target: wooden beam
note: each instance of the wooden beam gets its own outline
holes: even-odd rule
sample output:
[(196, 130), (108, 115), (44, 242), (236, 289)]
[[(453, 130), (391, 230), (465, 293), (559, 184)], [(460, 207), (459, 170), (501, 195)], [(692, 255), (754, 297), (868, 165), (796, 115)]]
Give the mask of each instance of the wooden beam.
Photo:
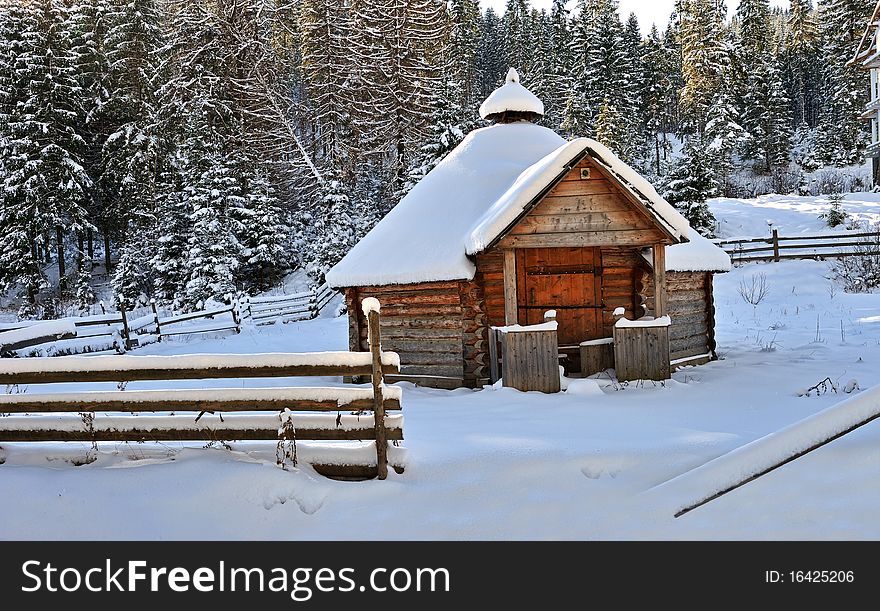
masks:
[(506, 236), (499, 241), (499, 247), (504, 249), (519, 248), (593, 247), (636, 246), (648, 246), (663, 239), (662, 233), (658, 230), (645, 230), (590, 231), (567, 233), (561, 233), (526, 235), (511, 234)]
[(653, 266), (655, 295), (654, 308), (654, 315), (656, 319), (667, 314), (666, 264), (665, 245), (661, 243), (653, 245)]
[(511, 249), (503, 250), (504, 254), (503, 281), (504, 285), (505, 313), (505, 325), (517, 324), (518, 320), (517, 303), (516, 276), (516, 255), (515, 251)]
[(374, 412), (375, 434), (377, 457), (377, 479), (382, 480), (387, 479), (387, 441), (385, 423), (385, 417), (383, 397), (383, 374), (379, 314), (378, 310), (370, 310), (367, 315), (368, 325), (368, 340), (371, 354), (372, 374), (372, 385), (374, 396)]
[[(277, 424), (263, 428), (234, 429), (224, 428), (222, 423), (216, 425), (185, 429), (171, 426), (167, 428), (109, 429), (90, 431), (86, 429), (76, 430), (41, 428), (29, 430), (23, 429), (4, 429), (0, 426), (0, 442), (76, 441), (85, 442), (127, 442), (166, 441), (231, 441), (260, 440), (275, 441), (279, 440)], [(333, 441), (344, 440), (367, 441), (376, 439), (376, 431), (372, 422), (365, 418), (365, 424), (362, 428), (352, 429), (296, 429), (296, 441)], [(402, 428), (385, 428), (384, 433), (386, 440), (398, 441), (403, 439)]]

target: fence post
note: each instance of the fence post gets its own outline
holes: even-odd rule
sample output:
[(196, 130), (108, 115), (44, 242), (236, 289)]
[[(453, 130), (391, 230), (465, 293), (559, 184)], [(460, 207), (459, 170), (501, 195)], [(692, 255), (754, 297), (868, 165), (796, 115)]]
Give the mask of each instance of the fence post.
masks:
[(365, 307), (368, 321), (368, 339), (370, 347), (372, 364), (372, 379), (374, 398), (374, 414), (377, 460), (377, 479), (382, 480), (387, 479), (387, 438), (384, 419), (383, 376), (381, 357), (381, 346), (379, 316), (379, 309)]
[(774, 228), (772, 231), (772, 240), (773, 248), (774, 262), (780, 262), (779, 244), (778, 233), (778, 229)]
[(238, 297), (232, 298), (232, 308), (231, 312), (234, 322), (236, 326), (236, 333), (240, 335), (241, 329), (241, 318), (239, 310), (240, 305)]
[(150, 302), (154, 316), (154, 320), (156, 328), (156, 333), (158, 337), (158, 342), (161, 342), (162, 337), (161, 333), (161, 329), (159, 317), (155, 299), (151, 299)]
[(318, 298), (318, 292), (317, 288), (313, 286), (310, 290), (311, 295), (309, 299), (310, 319), (318, 318), (319, 311), (317, 306)]
[(121, 317), (123, 328), (123, 335), (124, 347), (126, 351), (130, 350), (131, 346), (130, 339), (130, 335), (126, 312), (121, 304), (119, 310)]

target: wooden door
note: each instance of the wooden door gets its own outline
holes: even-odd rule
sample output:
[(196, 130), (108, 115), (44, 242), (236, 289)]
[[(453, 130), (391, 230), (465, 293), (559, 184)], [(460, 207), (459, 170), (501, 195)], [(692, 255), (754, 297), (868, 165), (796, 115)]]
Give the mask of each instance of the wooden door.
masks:
[(544, 311), (556, 309), (559, 326), (558, 341), (560, 346), (576, 346), (583, 340), (602, 338), (601, 268), (601, 253), (599, 248), (530, 248), (517, 250), (517, 290), (518, 320), (520, 324), (535, 324), (543, 322)]

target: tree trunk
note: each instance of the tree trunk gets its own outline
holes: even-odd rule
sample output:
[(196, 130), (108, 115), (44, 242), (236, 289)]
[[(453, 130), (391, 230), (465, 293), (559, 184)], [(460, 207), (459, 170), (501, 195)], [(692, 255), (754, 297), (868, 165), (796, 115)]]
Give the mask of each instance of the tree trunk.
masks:
[(89, 228), (87, 232), (87, 249), (89, 260), (93, 259), (94, 255), (93, 233), (93, 229)]
[(103, 236), (104, 242), (104, 255), (105, 271), (109, 279), (111, 269), (110, 248), (110, 238), (108, 234), (105, 229)]
[(655, 148), (656, 170), (657, 176), (661, 176), (660, 153), (660, 142), (655, 131)]
[(58, 263), (59, 279), (59, 288), (62, 292), (66, 287), (66, 280), (65, 257), (63, 235), (62, 227), (58, 226), (56, 228), (56, 242)]
[(43, 248), (44, 262), (48, 264), (51, 262), (51, 250), (50, 246), (51, 242), (49, 233), (45, 233), (43, 242), (44, 246)]
[(77, 271), (80, 272), (82, 271), (84, 263), (84, 248), (85, 238), (82, 232), (78, 232), (77, 235), (78, 244), (77, 259), (76, 258), (77, 266)]

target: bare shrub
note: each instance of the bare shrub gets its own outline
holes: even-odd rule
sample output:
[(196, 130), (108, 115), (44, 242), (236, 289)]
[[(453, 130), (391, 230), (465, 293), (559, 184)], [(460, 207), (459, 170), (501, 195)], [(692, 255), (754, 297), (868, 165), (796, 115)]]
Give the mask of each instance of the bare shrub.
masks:
[(753, 275), (749, 280), (741, 279), (738, 291), (745, 302), (755, 306), (759, 305), (769, 294), (769, 287), (767, 281), (766, 274), (761, 272)]
[(855, 247), (860, 254), (852, 256), (841, 257), (832, 264), (832, 272), (836, 281), (840, 283), (847, 293), (868, 292), (880, 287), (880, 225), (876, 225), (877, 235), (858, 239), (859, 245)]

